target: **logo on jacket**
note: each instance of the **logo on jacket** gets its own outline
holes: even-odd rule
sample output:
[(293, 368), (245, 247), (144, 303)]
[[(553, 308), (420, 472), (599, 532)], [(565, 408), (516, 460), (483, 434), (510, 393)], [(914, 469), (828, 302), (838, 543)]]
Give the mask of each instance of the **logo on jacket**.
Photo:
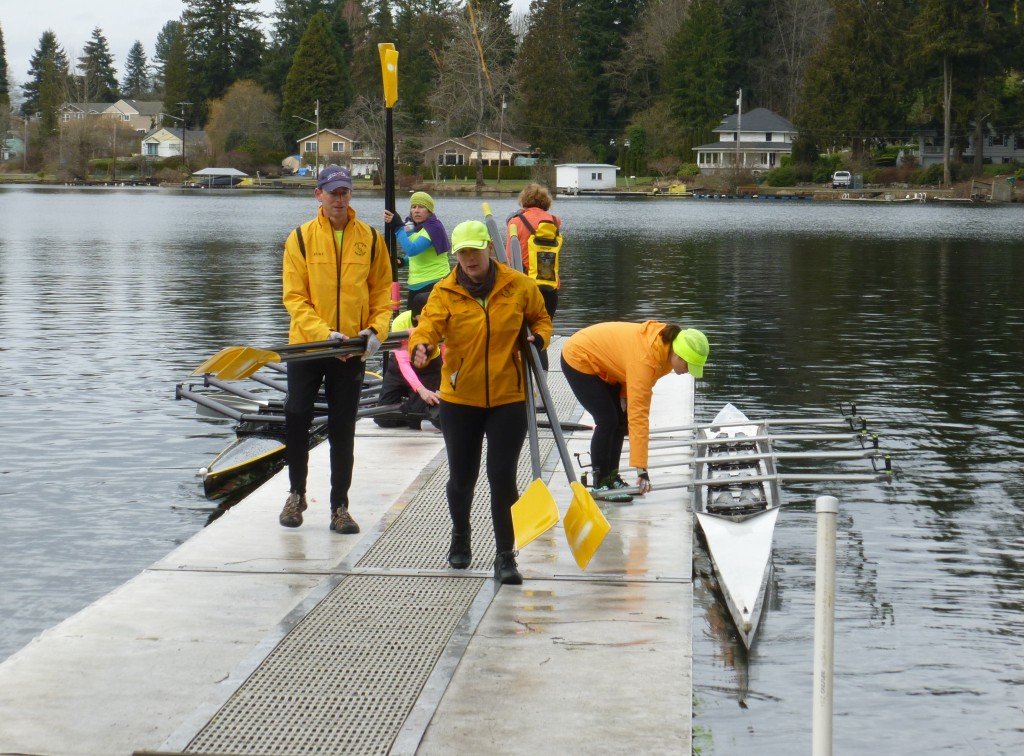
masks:
[(355, 254), (361, 256), (366, 254), (368, 250), (368, 246), (364, 241), (360, 241), (355, 243), (354, 248)]

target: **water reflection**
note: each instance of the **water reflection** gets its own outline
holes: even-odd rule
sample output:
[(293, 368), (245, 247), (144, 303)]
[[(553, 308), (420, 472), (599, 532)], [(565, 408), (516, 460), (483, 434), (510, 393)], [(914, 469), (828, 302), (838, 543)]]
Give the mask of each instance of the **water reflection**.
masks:
[[(837, 614), (836, 751), (1015, 753), (1024, 748), (1024, 665), (1018, 647), (1024, 625), (1023, 394), (1024, 218), (1021, 208), (879, 207), (803, 203), (616, 201), (559, 198), (567, 234), (558, 333), (600, 320), (658, 318), (703, 327), (715, 350), (695, 402), (698, 417), (710, 418), (729, 400), (751, 415), (835, 414), (840, 402), (855, 400), (898, 455), (899, 483), (789, 487), (786, 500), (806, 502), (781, 516), (774, 548), (777, 592), (746, 665), (709, 589), (698, 578), (694, 633), (695, 724), (712, 734), (705, 752), (783, 754), (809, 750), (813, 616), (814, 496), (831, 492), (841, 499)], [(229, 425), (197, 421), (192, 405), (172, 400), (174, 383), (227, 343), (274, 344), (288, 332), (279, 283), (281, 244), (287, 233), (312, 214), (311, 197), (129, 191), (0, 188), (0, 419), (1, 530), (0, 657), (130, 577), (201, 528), (211, 510), (194, 475), (227, 442)], [(481, 213), (478, 199), (438, 198), (438, 213), (448, 225)], [(377, 221), (380, 198), (356, 196), (359, 215)], [(498, 217), (515, 209), (512, 199), (491, 202)]]

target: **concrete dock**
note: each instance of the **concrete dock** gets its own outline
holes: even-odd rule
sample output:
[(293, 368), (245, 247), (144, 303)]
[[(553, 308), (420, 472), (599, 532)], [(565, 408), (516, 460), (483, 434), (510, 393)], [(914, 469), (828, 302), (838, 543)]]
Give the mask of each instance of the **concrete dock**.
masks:
[[(473, 561), (469, 570), (453, 571), (446, 562), (450, 524), (444, 490), (448, 469), (440, 433), (380, 429), (364, 419), (358, 426), (351, 510), (363, 529), (359, 535), (339, 536), (328, 529), (328, 445), (311, 451), (308, 508), (302, 528), (283, 529), (276, 520), (289, 488), (285, 470), (177, 549), (123, 586), (41, 635), (0, 665), (0, 753), (65, 754), (187, 753), (224, 754), (397, 753), (689, 753), (691, 749), (692, 522), (685, 490), (655, 491), (627, 506), (601, 503), (612, 529), (585, 572), (574, 563), (560, 523), (521, 551), (522, 586), (498, 586), (491, 576), (494, 551), (486, 479), (482, 472), (473, 511)], [(651, 425), (665, 427), (693, 422), (693, 380), (670, 374), (656, 385)], [(545, 478), (563, 514), (572, 496), (549, 430), (540, 432)], [(586, 420), (557, 367), (557, 344), (552, 347), (550, 386), (562, 421)], [(587, 452), (590, 432), (568, 433), (570, 451)], [(531, 480), (528, 447), (520, 459), (520, 489)], [(681, 468), (658, 468), (653, 482), (686, 472)]]

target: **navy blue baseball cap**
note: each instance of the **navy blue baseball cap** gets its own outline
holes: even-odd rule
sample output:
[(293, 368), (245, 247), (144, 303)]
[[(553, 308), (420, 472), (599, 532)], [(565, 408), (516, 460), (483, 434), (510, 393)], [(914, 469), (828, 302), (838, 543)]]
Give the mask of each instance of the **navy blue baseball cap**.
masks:
[(320, 173), (317, 183), (317, 189), (328, 192), (331, 192), (339, 188), (344, 187), (351, 190), (353, 186), (350, 174), (348, 170), (342, 167), (335, 165), (328, 165)]

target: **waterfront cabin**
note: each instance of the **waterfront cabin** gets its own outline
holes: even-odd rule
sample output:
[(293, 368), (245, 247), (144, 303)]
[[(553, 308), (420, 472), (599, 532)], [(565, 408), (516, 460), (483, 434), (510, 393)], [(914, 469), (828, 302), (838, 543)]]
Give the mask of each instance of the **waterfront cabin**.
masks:
[(618, 166), (607, 164), (585, 163), (566, 163), (556, 165), (556, 189), (561, 192), (576, 193), (583, 191), (615, 189)]
[(719, 134), (719, 141), (694, 147), (698, 165), (703, 174), (735, 169), (748, 170), (756, 173), (773, 169), (780, 164), (782, 155), (791, 155), (793, 143), (798, 133), (796, 127), (786, 119), (765, 108), (757, 108), (745, 113), (728, 115), (713, 132)]

